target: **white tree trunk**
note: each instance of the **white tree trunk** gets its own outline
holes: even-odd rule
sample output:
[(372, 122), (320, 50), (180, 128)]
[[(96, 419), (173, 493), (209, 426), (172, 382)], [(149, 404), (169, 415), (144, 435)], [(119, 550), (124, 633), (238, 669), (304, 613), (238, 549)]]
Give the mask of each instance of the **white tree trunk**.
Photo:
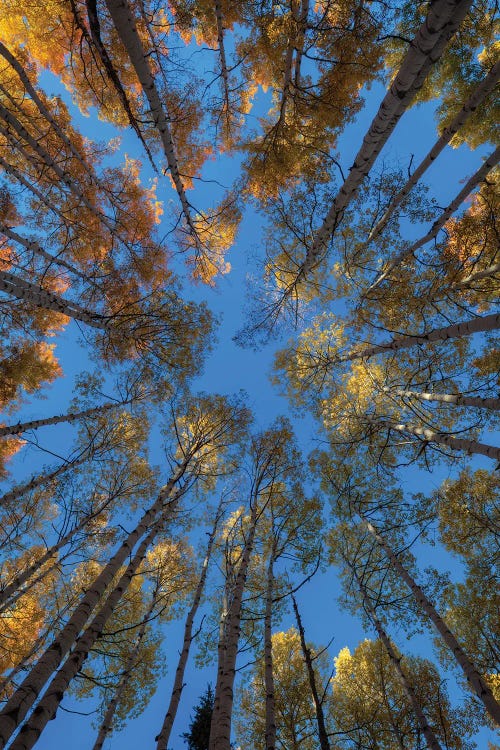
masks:
[(500, 725), (500, 706), (495, 699), (491, 691), (470, 659), (465, 653), (453, 634), (436, 610), (432, 603), (401, 563), (392, 549), (371, 523), (363, 516), (359, 514), (368, 530), (384, 550), (388, 557), (394, 570), (398, 572), (403, 581), (408, 585), (417, 603), (428, 617), (451, 651), (472, 689), (483, 703), (487, 711), (496, 723)]
[(0, 271), (0, 290), (9, 295), (21, 300), (24, 300), (40, 308), (61, 313), (75, 320), (82, 322), (91, 327), (103, 330), (107, 329), (111, 323), (111, 318), (90, 311), (83, 308), (76, 303), (69, 301), (62, 297), (46, 290), (39, 286), (6, 271)]
[(437, 236), (450, 217), (459, 207), (472, 191), (487, 175), (498, 163), (500, 159), (500, 145), (485, 161), (482, 165), (467, 182), (463, 188), (446, 208), (435, 222), (425, 236), (416, 241), (404, 250), (390, 262), (386, 268), (363, 294), (364, 297), (380, 285), (401, 262)]
[(86, 592), (67, 623), (47, 649), (6, 704), (0, 714), (0, 749), (4, 746), (24, 718), (53, 672), (58, 668), (65, 656), (78, 638), (87, 621), (99, 604), (104, 593), (137, 542), (144, 534), (162, 510), (177, 483), (186, 471), (190, 458), (189, 456), (180, 466), (160, 492), (156, 501), (143, 515), (137, 526), (128, 536)]
[(66, 414), (24, 422), (20, 422), (5, 426), (0, 426), (0, 437), (8, 435), (17, 435), (30, 430), (37, 429), (41, 427), (66, 422), (72, 423), (76, 420), (89, 416), (101, 414), (101, 413), (124, 406), (130, 402), (130, 400), (118, 402), (109, 402), (77, 412), (70, 412)]
[(480, 271), (472, 273), (461, 280), (451, 285), (451, 290), (457, 289), (466, 288), (472, 285), (476, 281), (493, 276), (500, 273), (500, 263), (496, 263)]
[(177, 666), (169, 704), (161, 730), (155, 739), (157, 743), (157, 750), (167, 750), (168, 744), (180, 701), (181, 696), (184, 685), (184, 676), (193, 637), (193, 624), (201, 599), (204, 588), (217, 527), (220, 517), (221, 504), (219, 505), (209, 539), (200, 577), (195, 592), (192, 604), (185, 621), (183, 643), (182, 649)]
[(84, 456), (77, 459), (68, 461), (53, 471), (47, 474), (40, 474), (35, 476), (28, 482), (22, 485), (18, 485), (11, 490), (0, 497), (0, 507), (5, 506), (19, 497), (32, 490), (50, 483), (51, 481), (67, 471), (81, 465), (91, 458), (91, 451), (86, 451)]
[(500, 397), (480, 397), (468, 396), (461, 394), (443, 394), (395, 389), (384, 387), (382, 391), (400, 397), (415, 398), (424, 401), (436, 402), (456, 405), (459, 406), (467, 406), (492, 410), (500, 410)]
[(500, 328), (500, 313), (494, 313), (483, 317), (478, 316), (470, 320), (457, 323), (422, 334), (396, 336), (392, 340), (379, 344), (368, 346), (353, 353), (333, 358), (327, 362), (327, 368), (340, 363), (369, 358), (375, 355), (429, 343), (467, 336), (475, 333), (492, 331)]
[(306, 276), (323, 257), (326, 252), (331, 236), (340, 222), (346, 208), (364, 179), (370, 171), (377, 157), (403, 114), (423, 84), (431, 66), (437, 62), (450, 39), (455, 33), (466, 14), (471, 4), (469, 0), (435, 0), (430, 6), (425, 20), (415, 36), (405, 57), (365, 137), (348, 176), (341, 187), (321, 227), (316, 233), (313, 244), (308, 250), (300, 272), (300, 276)]
[(228, 614), (226, 631), (227, 635), (227, 640), (223, 649), (224, 656), (223, 669), (219, 668), (215, 692), (214, 709), (212, 717), (209, 746), (209, 750), (232, 750), (230, 741), (233, 703), (233, 689), (236, 670), (236, 662), (241, 625), (241, 617), (242, 601), (255, 535), (257, 523), (257, 501), (254, 499), (250, 520), (250, 526), (247, 532), (241, 559), (238, 569), (231, 603)]
[(453, 437), (447, 434), (439, 433), (427, 428), (414, 426), (406, 424), (399, 424), (391, 422), (385, 422), (381, 424), (402, 433), (416, 436), (423, 439), (427, 442), (445, 445), (453, 450), (464, 451), (469, 454), (474, 454), (483, 455), (489, 458), (500, 461), (500, 448), (486, 444), (470, 439)]
[(497, 62), (483, 80), (477, 87), (449, 125), (443, 132), (441, 136), (415, 170), (410, 178), (399, 192), (392, 200), (382, 217), (371, 231), (365, 244), (365, 247), (380, 234), (395, 211), (446, 146), (465, 123), (470, 116), (482, 102), (494, 89), (500, 77), (500, 62)]
[(275, 699), (273, 668), (272, 639), (272, 609), (274, 585), (274, 566), (275, 544), (270, 553), (267, 575), (266, 599), (264, 629), (264, 648), (265, 670), (265, 744), (266, 750), (275, 750), (276, 746), (276, 722)]

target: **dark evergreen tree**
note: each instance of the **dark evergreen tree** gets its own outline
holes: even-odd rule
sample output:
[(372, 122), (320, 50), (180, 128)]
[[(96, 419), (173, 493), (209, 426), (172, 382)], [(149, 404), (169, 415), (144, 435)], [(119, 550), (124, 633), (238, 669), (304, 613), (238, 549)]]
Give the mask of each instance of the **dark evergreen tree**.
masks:
[(208, 750), (209, 744), (210, 728), (214, 702), (214, 694), (211, 686), (209, 683), (205, 693), (201, 696), (199, 704), (195, 708), (190, 727), (188, 732), (182, 735), (188, 746), (188, 750)]

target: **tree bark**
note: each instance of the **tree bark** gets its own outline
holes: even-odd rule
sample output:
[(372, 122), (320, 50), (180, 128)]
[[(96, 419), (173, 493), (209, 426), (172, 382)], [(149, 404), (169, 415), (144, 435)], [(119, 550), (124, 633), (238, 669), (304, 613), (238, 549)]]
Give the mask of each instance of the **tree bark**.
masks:
[(84, 456), (77, 459), (66, 462), (53, 471), (47, 474), (40, 474), (34, 477), (28, 482), (22, 485), (18, 485), (11, 490), (0, 497), (0, 507), (4, 506), (28, 492), (32, 490), (50, 483), (51, 481), (67, 471), (81, 465), (91, 457), (91, 451), (86, 451)]
[(500, 448), (479, 442), (471, 439), (463, 438), (456, 438), (446, 434), (436, 432), (428, 428), (418, 427), (405, 424), (399, 424), (391, 422), (385, 422), (382, 424), (402, 433), (408, 434), (423, 438), (427, 442), (435, 443), (445, 445), (454, 450), (467, 452), (469, 454), (474, 454), (483, 455), (489, 458), (500, 461)]
[(6, 704), (0, 714), (0, 748), (3, 748), (24, 718), (53, 672), (58, 668), (65, 656), (72, 647), (89, 618), (99, 604), (104, 593), (137, 542), (162, 510), (165, 503), (173, 491), (175, 486), (187, 470), (190, 459), (189, 454), (175, 473), (163, 487), (154, 503), (143, 515), (135, 529), (130, 533), (90, 587), (86, 592), (67, 623), (47, 649)]
[(24, 300), (40, 308), (61, 313), (94, 328), (105, 330), (110, 326), (112, 318), (88, 310), (60, 296), (48, 291), (37, 285), (5, 271), (0, 271), (0, 290), (9, 295), (21, 300)]
[(366, 246), (381, 233), (394, 212), (407, 196), (423, 175), (471, 115), (488, 95), (493, 91), (500, 77), (500, 62), (496, 62), (488, 74), (475, 89), (469, 98), (447, 128), (443, 132), (441, 136), (415, 170), (410, 178), (399, 192), (392, 200), (382, 217), (371, 231), (365, 244)]
[(331, 237), (341, 220), (346, 208), (364, 179), (370, 171), (377, 157), (403, 114), (413, 100), (433, 65), (438, 61), (448, 42), (455, 33), (466, 14), (471, 4), (469, 0), (437, 0), (430, 4), (426, 18), (415, 36), (405, 57), (365, 137), (348, 176), (341, 187), (321, 227), (316, 233), (312, 246), (307, 251), (305, 260), (299, 273), (305, 277), (323, 257)]
[(233, 688), (236, 671), (236, 662), (241, 625), (241, 617), (242, 601), (255, 535), (257, 523), (257, 500), (255, 496), (251, 511), (250, 524), (243, 549), (241, 561), (239, 565), (227, 620), (227, 642), (223, 646), (223, 664), (221, 669), (218, 665), (218, 671), (210, 735), (209, 750), (232, 750), (230, 741), (233, 703)]
[(466, 396), (462, 394), (443, 394), (406, 390), (392, 389), (385, 386), (383, 389), (386, 393), (401, 397), (415, 398), (424, 401), (436, 402), (456, 405), (459, 406), (468, 406), (493, 410), (500, 410), (500, 397), (490, 397), (486, 398), (470, 396)]
[(497, 263), (486, 268), (480, 271), (472, 273), (461, 280), (451, 285), (452, 290), (464, 288), (469, 287), (473, 283), (478, 280), (485, 278), (491, 277), (500, 272), (500, 263)]
[(451, 216), (459, 207), (472, 191), (498, 163), (500, 159), (500, 145), (484, 162), (481, 166), (467, 182), (464, 187), (436, 220), (426, 235), (415, 242), (409, 247), (404, 250), (390, 262), (386, 268), (363, 294), (362, 296), (366, 296), (373, 290), (378, 287), (401, 262), (437, 236), (439, 232)]
[(316, 684), (316, 678), (312, 662), (310, 650), (307, 646), (305, 639), (305, 633), (299, 610), (294, 596), (292, 593), (292, 601), (300, 637), (302, 650), (308, 674), (309, 682), (314, 703), (318, 729), (318, 734), (321, 750), (330, 750), (330, 747), (323, 709), (321, 700), (320, 700)]
[(327, 368), (340, 363), (363, 359), (368, 359), (377, 354), (394, 351), (423, 344), (463, 337), (475, 333), (492, 331), (500, 328), (500, 313), (494, 313), (483, 317), (478, 316), (467, 321), (452, 324), (442, 328), (436, 329), (424, 334), (404, 335), (395, 337), (391, 340), (383, 343), (370, 346), (353, 353), (332, 358), (327, 360)]
[(117, 686), (113, 696), (107, 707), (103, 720), (99, 728), (98, 734), (94, 744), (92, 750), (101, 750), (106, 738), (111, 732), (113, 719), (130, 676), (137, 664), (139, 656), (141, 644), (145, 634), (147, 626), (151, 617), (158, 597), (159, 589), (156, 587), (151, 597), (150, 605), (143, 618), (132, 649), (129, 655)]
[(138, 34), (132, 11), (127, 0), (106, 0), (107, 7), (121, 41), (127, 53), (148, 101), (155, 126), (159, 132), (170, 172), (181, 203), (183, 214), (187, 225), (193, 237), (197, 240), (197, 234), (191, 215), (190, 206), (185, 193), (185, 189), (179, 172), (177, 158), (167, 116), (153, 76), (140, 38)]
[(112, 409), (127, 405), (131, 401), (129, 400), (118, 402), (109, 402), (77, 412), (70, 412), (66, 414), (24, 422), (20, 422), (5, 426), (0, 426), (0, 437), (8, 435), (17, 435), (32, 429), (37, 429), (41, 427), (66, 422), (71, 423), (78, 419), (93, 415), (97, 415)]
[(444, 642), (448, 646), (465, 676), (470, 686), (484, 705), (488, 713), (496, 723), (500, 725), (500, 705), (495, 699), (490, 688), (485, 682), (472, 662), (465, 653), (453, 634), (436, 610), (435, 607), (402, 564), (392, 549), (371, 523), (363, 515), (359, 513), (368, 531), (384, 550), (388, 557), (394, 570), (398, 572), (403, 581), (408, 585), (417, 603), (428, 617), (440, 635)]
[(174, 683), (168, 707), (162, 727), (155, 740), (157, 744), (157, 750), (167, 750), (168, 744), (178, 708), (184, 684), (184, 676), (193, 637), (192, 633), (194, 620), (198, 610), (204, 588), (218, 523), (221, 515), (221, 503), (218, 508), (208, 543), (200, 577), (195, 592), (192, 604), (185, 621), (183, 643), (176, 670)]
[(163, 515), (154, 522), (153, 526), (138, 548), (127, 568), (116, 586), (108, 596), (99, 612), (93, 619), (80, 637), (76, 640), (73, 650), (64, 664), (58, 671), (28, 720), (21, 728), (15, 740), (10, 746), (10, 750), (30, 750), (37, 741), (48, 722), (55, 718), (59, 706), (70, 683), (81, 668), (91, 649), (100, 636), (106, 624), (137, 571), (145, 556), (148, 548), (158, 533), (165, 519)]

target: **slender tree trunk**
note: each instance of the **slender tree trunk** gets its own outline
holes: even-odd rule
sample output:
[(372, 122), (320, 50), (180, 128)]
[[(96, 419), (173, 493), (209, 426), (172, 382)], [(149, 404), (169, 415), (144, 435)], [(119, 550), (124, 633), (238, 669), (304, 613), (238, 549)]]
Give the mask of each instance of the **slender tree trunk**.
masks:
[(464, 451), (469, 454), (474, 454), (483, 455), (489, 458), (500, 461), (500, 448), (479, 442), (471, 439), (454, 437), (447, 434), (436, 432), (428, 428), (414, 426), (406, 424), (399, 424), (391, 422), (384, 422), (382, 426), (388, 426), (392, 429), (411, 435), (422, 438), (427, 442), (445, 445), (453, 450)]
[(95, 282), (78, 269), (60, 257), (53, 256), (42, 248), (38, 242), (24, 238), (1, 222), (0, 223), (0, 232), (10, 239), (20, 244), (30, 252), (40, 256), (49, 263), (61, 266), (69, 271), (75, 276), (92, 286), (96, 286)]
[(22, 485), (18, 485), (11, 490), (0, 497), (0, 507), (4, 506), (21, 496), (34, 489), (44, 486), (62, 474), (81, 465), (92, 457), (91, 451), (86, 451), (82, 457), (66, 462), (53, 471), (47, 474), (40, 474), (34, 477), (28, 482)]
[(404, 335), (396, 336), (392, 340), (366, 347), (350, 354), (344, 355), (327, 360), (327, 368), (337, 364), (362, 359), (367, 359), (378, 354), (413, 347), (418, 345), (467, 336), (475, 333), (492, 331), (500, 328), (500, 313), (494, 313), (483, 317), (479, 316), (463, 322), (457, 323), (422, 334)]
[(476, 281), (493, 276), (500, 272), (500, 263), (496, 263), (480, 271), (478, 271), (467, 276), (462, 280), (452, 284), (451, 287), (452, 290), (466, 288)]
[(468, 396), (460, 394), (443, 394), (394, 389), (384, 386), (383, 391), (390, 394), (401, 397), (415, 398), (424, 401), (437, 402), (462, 406), (468, 406), (493, 410), (500, 410), (500, 398), (495, 398), (491, 397), (487, 398)]
[(125, 48), (148, 101), (155, 126), (159, 132), (170, 172), (181, 203), (184, 217), (187, 225), (193, 237), (197, 240), (197, 233), (192, 219), (190, 206), (186, 196), (184, 186), (179, 171), (177, 158), (168, 120), (164, 107), (148, 62), (148, 59), (139, 36), (132, 11), (127, 0), (106, 0), (106, 5), (121, 41)]
[(138, 548), (127, 568), (120, 578), (118, 583), (108, 596), (99, 612), (92, 620), (83, 633), (76, 641), (73, 649), (66, 661), (53, 678), (43, 696), (32, 713), (30, 718), (21, 728), (15, 740), (10, 746), (10, 750), (30, 750), (38, 740), (43, 730), (49, 721), (55, 718), (59, 706), (69, 685), (81, 668), (91, 649), (100, 636), (106, 624), (145, 557), (147, 550), (160, 530), (165, 521), (164, 514), (154, 522), (153, 526)]
[(161, 730), (155, 739), (157, 743), (157, 750), (167, 750), (168, 744), (180, 701), (181, 696), (184, 685), (184, 676), (193, 637), (193, 623), (198, 610), (207, 577), (208, 567), (214, 543), (217, 526), (221, 516), (222, 502), (218, 508), (208, 543), (200, 577), (195, 592), (192, 604), (185, 621), (183, 644), (176, 670), (174, 683), (168, 707)]
[(220, 0), (214, 0), (214, 7), (217, 29), (217, 37), (219, 49), (219, 56), (225, 103), (228, 117), (230, 110), (229, 77), (227, 63), (224, 38), (223, 15)]
[(312, 662), (311, 654), (310, 650), (307, 646), (305, 639), (305, 633), (299, 610), (294, 596), (292, 593), (292, 601), (300, 637), (303, 654), (307, 669), (310, 687), (314, 703), (318, 729), (318, 734), (321, 750), (330, 750), (330, 747), (323, 709), (322, 701), (320, 700), (316, 684), (316, 678)]
[(363, 598), (363, 605), (374, 625), (378, 635), (384, 646), (391, 662), (395, 670), (404, 692), (411, 705), (417, 721), (419, 729), (425, 739), (427, 746), (430, 750), (442, 750), (441, 745), (437, 739), (422, 709), (412, 684), (405, 673), (401, 665), (402, 657), (398, 657), (389, 638), (376, 614), (376, 610), (371, 604), (365, 587), (357, 575), (355, 570), (351, 568)]
[(477, 669), (462, 648), (451, 631), (436, 610), (434, 606), (406, 569), (388, 544), (375, 528), (363, 515), (359, 514), (368, 530), (384, 550), (388, 557), (394, 570), (398, 572), (403, 581), (408, 585), (415, 599), (423, 611), (428, 617), (451, 651), (472, 689), (483, 703), (488, 713), (496, 723), (500, 725), (500, 706), (495, 699), (491, 690), (485, 682)]
[(22, 124), (10, 111), (0, 104), (0, 117), (11, 127), (15, 130), (19, 137), (25, 141), (70, 191), (102, 224), (108, 228), (112, 235), (118, 237), (118, 232), (109, 219), (90, 202), (75, 183), (68, 172), (61, 169), (54, 159), (26, 129)]
[(266, 701), (265, 706), (265, 742), (266, 750), (275, 750), (276, 746), (276, 723), (275, 700), (272, 645), (272, 608), (274, 585), (274, 558), (276, 551), (274, 544), (270, 554), (267, 575), (266, 599), (264, 629), (265, 684)]
[(141, 131), (136, 118), (132, 111), (127, 95), (105, 47), (102, 41), (96, 0), (86, 0), (86, 6), (90, 32), (92, 41), (108, 77), (112, 84), (129, 121), (129, 123), (137, 135), (143, 146), (153, 169), (157, 172), (157, 169), (148, 146)]
[(14, 579), (0, 591), (0, 613), (10, 606), (31, 587), (42, 579), (57, 566), (57, 562), (30, 583), (30, 587), (20, 588), (31, 578), (38, 573), (47, 562), (56, 556), (60, 549), (67, 545), (70, 540), (79, 532), (92, 520), (98, 516), (110, 504), (111, 500), (110, 498), (96, 511), (84, 517), (79, 524), (78, 524), (66, 534), (55, 544), (48, 548), (44, 554), (30, 565), (16, 575)]
[(73, 302), (46, 290), (39, 286), (6, 271), (0, 271), (0, 290), (9, 295), (21, 300), (24, 300), (40, 308), (61, 313), (75, 320), (82, 322), (91, 327), (104, 330), (110, 326), (111, 318), (90, 311)]
[(295, 89), (299, 89), (301, 82), (301, 67), (303, 56), (303, 52), (309, 12), (309, 0), (301, 0), (300, 16), (298, 16), (297, 20), (299, 32), (295, 50), (296, 54), (295, 58), (294, 75), (294, 85)]
[(143, 618), (132, 649), (128, 657), (119, 681), (113, 696), (107, 707), (103, 720), (99, 728), (98, 734), (94, 744), (92, 750), (101, 750), (107, 736), (111, 733), (113, 726), (113, 719), (129, 679), (138, 662), (141, 644), (145, 635), (147, 626), (152, 615), (158, 596), (159, 588), (155, 587), (151, 597), (150, 605)]
[(347, 177), (340, 189), (321, 227), (316, 233), (313, 244), (308, 250), (300, 272), (300, 276), (306, 276), (323, 257), (331, 237), (341, 220), (346, 208), (364, 179), (368, 174), (376, 159), (404, 112), (411, 103), (424, 82), (432, 66), (439, 59), (449, 40), (454, 35), (472, 3), (468, 0), (435, 0), (429, 7), (427, 16), (412, 42), (368, 131)]
[(33, 429), (37, 429), (41, 427), (66, 422), (71, 423), (79, 419), (89, 416), (101, 414), (106, 411), (127, 405), (132, 400), (128, 400), (119, 402), (107, 402), (98, 406), (77, 412), (70, 412), (66, 414), (24, 422), (18, 422), (18, 423), (0, 427), (0, 437), (8, 435), (17, 435)]
[(459, 207), (477, 185), (484, 180), (487, 175), (498, 163), (500, 159), (500, 145), (484, 162), (481, 166), (467, 182), (463, 188), (446, 208), (432, 226), (425, 236), (416, 241), (404, 250), (390, 262), (386, 268), (363, 294), (364, 297), (380, 285), (389, 275), (394, 269), (400, 265), (403, 260), (413, 254), (424, 245), (436, 237), (451, 216)]
[(257, 523), (257, 500), (255, 496), (253, 504), (249, 526), (236, 579), (232, 599), (227, 618), (227, 642), (223, 648), (224, 656), (223, 668), (218, 667), (218, 672), (210, 734), (209, 750), (232, 750), (230, 741), (233, 703), (233, 688), (236, 671), (236, 662), (241, 625), (241, 615), (242, 601), (255, 535)]
[(371, 231), (365, 245), (367, 245), (380, 234), (395, 211), (408, 195), (423, 175), (471, 115), (493, 90), (500, 77), (500, 62), (497, 62), (486, 76), (476, 88), (458, 113), (413, 173), (411, 177), (393, 199), (382, 217)]
[(143, 515), (137, 526), (128, 536), (86, 592), (67, 623), (43, 654), (0, 713), (0, 749), (4, 746), (24, 718), (53, 672), (58, 668), (65, 656), (72, 647), (89, 618), (98, 606), (104, 593), (137, 542), (144, 534), (157, 517), (179, 481), (187, 469), (190, 459), (189, 454), (160, 492), (156, 501)]

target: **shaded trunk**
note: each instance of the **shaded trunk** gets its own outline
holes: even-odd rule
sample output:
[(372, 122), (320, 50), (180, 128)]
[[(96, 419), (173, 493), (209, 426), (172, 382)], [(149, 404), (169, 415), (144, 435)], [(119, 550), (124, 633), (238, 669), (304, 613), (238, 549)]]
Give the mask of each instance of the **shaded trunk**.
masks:
[(69, 460), (53, 471), (47, 474), (40, 474), (34, 477), (28, 482), (22, 485), (18, 485), (11, 490), (0, 497), (0, 507), (6, 505), (19, 497), (32, 490), (44, 486), (62, 474), (69, 470), (81, 465), (92, 457), (89, 450), (83, 457), (70, 461)]
[(226, 628), (227, 640), (222, 646), (223, 665), (218, 664), (218, 672), (215, 692), (214, 707), (211, 724), (209, 750), (232, 750), (230, 741), (233, 703), (233, 689), (236, 670), (236, 662), (241, 625), (241, 618), (242, 600), (255, 536), (257, 521), (257, 503), (254, 499), (250, 520), (250, 525), (245, 542), (229, 609)]
[(497, 447), (481, 443), (475, 440), (464, 438), (458, 438), (442, 433), (436, 432), (428, 428), (390, 422), (384, 422), (383, 425), (405, 434), (413, 435), (422, 439), (427, 442), (445, 445), (453, 450), (464, 451), (469, 454), (474, 454), (483, 455), (489, 458), (500, 461), (500, 447)]
[(408, 195), (425, 172), (442, 151), (486, 97), (493, 91), (500, 77), (500, 62), (497, 62), (480, 84), (476, 88), (458, 113), (413, 173), (411, 177), (393, 199), (382, 217), (370, 233), (365, 245), (366, 246), (380, 234), (395, 211)]
[(217, 37), (219, 49), (219, 55), (221, 71), (223, 82), (224, 99), (228, 117), (229, 117), (230, 107), (229, 82), (229, 78), (225, 48), (223, 20), (222, 10), (220, 0), (214, 0), (214, 6), (217, 30)]
[(436, 220), (426, 235), (415, 242), (404, 250), (389, 263), (385, 271), (379, 275), (375, 282), (363, 293), (363, 297), (367, 295), (381, 284), (397, 266), (423, 246), (435, 238), (454, 212), (455, 212), (478, 184), (484, 180), (487, 175), (498, 163), (500, 159), (500, 145), (484, 162), (481, 166), (467, 182), (464, 187)]
[(372, 523), (367, 520), (363, 515), (359, 514), (368, 530), (384, 550), (388, 557), (394, 570), (398, 572), (403, 581), (408, 585), (417, 603), (428, 617), (455, 658), (456, 662), (461, 668), (469, 684), (478, 697), (483, 703), (488, 713), (496, 723), (500, 725), (500, 705), (495, 699), (490, 689), (472, 662), (466, 654), (445, 622), (438, 613), (432, 603), (425, 594), (399, 560), (397, 556), (385, 540), (376, 530)]
[(26, 239), (1, 222), (0, 223), (0, 232), (10, 239), (20, 244), (30, 252), (40, 256), (50, 264), (58, 265), (68, 270), (74, 275), (90, 285), (96, 286), (92, 280), (81, 271), (69, 263), (59, 256), (54, 256), (44, 250), (39, 243), (33, 240)]
[(486, 268), (480, 271), (470, 274), (460, 281), (456, 282), (451, 285), (451, 290), (465, 288), (469, 286), (476, 281), (493, 276), (498, 273), (500, 273), (500, 263), (497, 263)]
[(470, 0), (436, 0), (430, 6), (426, 17), (402, 62), (398, 72), (393, 80), (367, 133), (346, 179), (340, 189), (321, 227), (316, 233), (313, 244), (307, 251), (306, 258), (299, 272), (300, 276), (306, 276), (324, 256), (331, 237), (342, 218), (344, 211), (367, 175), (402, 115), (411, 103), (423, 84), (433, 64), (438, 61), (451, 37), (455, 34), (470, 6)]
[(27, 431), (45, 426), (66, 422), (70, 423), (78, 419), (89, 416), (98, 414), (116, 408), (127, 405), (131, 400), (119, 402), (107, 402), (101, 405), (77, 412), (70, 412), (66, 414), (24, 422), (0, 427), (0, 437), (8, 435), (16, 435)]
[(94, 328), (104, 330), (110, 326), (111, 318), (90, 311), (60, 296), (48, 291), (37, 285), (5, 271), (0, 271), (0, 290), (9, 295), (21, 300), (25, 300), (29, 303), (46, 310), (58, 312)]
[(219, 505), (209, 539), (200, 577), (195, 592), (192, 604), (185, 621), (183, 643), (182, 649), (177, 666), (170, 700), (163, 724), (159, 734), (155, 738), (157, 745), (157, 750), (167, 750), (168, 744), (180, 701), (181, 696), (184, 685), (184, 676), (193, 637), (193, 624), (201, 599), (204, 588), (217, 527), (221, 514), (221, 505)]
[(128, 536), (86, 592), (67, 623), (47, 649), (6, 704), (0, 714), (0, 749), (4, 746), (20, 724), (54, 671), (58, 668), (65, 656), (72, 647), (89, 618), (98, 606), (104, 593), (131, 552), (137, 541), (143, 536), (162, 510), (167, 500), (187, 469), (190, 459), (188, 456), (160, 492), (156, 501), (143, 515), (137, 526)]
[(452, 324), (443, 328), (435, 329), (425, 334), (403, 335), (395, 337), (389, 341), (364, 348), (350, 354), (332, 358), (327, 361), (327, 368), (340, 363), (369, 358), (377, 354), (394, 351), (419, 345), (471, 335), (475, 333), (492, 331), (500, 328), (500, 313), (494, 313), (483, 317), (478, 316), (470, 320)]
[(292, 593), (292, 601), (300, 637), (301, 645), (304, 658), (306, 665), (309, 681), (311, 691), (315, 708), (319, 738), (321, 750), (330, 750), (330, 747), (323, 709), (322, 702), (319, 696), (316, 683), (316, 677), (313, 666), (310, 649), (306, 646), (305, 633), (299, 610), (294, 596)]
[(149, 104), (155, 127), (159, 132), (170, 172), (181, 203), (184, 217), (187, 225), (194, 238), (198, 237), (192, 220), (190, 207), (179, 171), (177, 158), (168, 120), (164, 107), (148, 62), (148, 59), (137, 30), (132, 10), (126, 0), (106, 0), (106, 5), (121, 41), (129, 57)]
[(270, 556), (267, 573), (266, 599), (264, 629), (264, 647), (265, 669), (265, 692), (266, 696), (265, 709), (265, 744), (266, 750), (275, 750), (276, 744), (276, 724), (275, 697), (273, 667), (272, 640), (272, 608), (274, 584), (274, 563), (275, 547), (273, 546)]
[(111, 733), (113, 726), (113, 719), (131, 674), (138, 663), (141, 644), (145, 634), (147, 626), (151, 617), (158, 597), (159, 589), (155, 588), (151, 597), (150, 605), (141, 622), (135, 641), (134, 645), (128, 657), (117, 686), (113, 696), (107, 707), (103, 720), (99, 728), (98, 734), (94, 744), (92, 750), (101, 750), (107, 736)]
[(394, 389), (383, 387), (384, 392), (401, 397), (415, 398), (424, 401), (436, 402), (456, 405), (459, 406), (468, 406), (493, 410), (500, 410), (500, 398), (495, 398), (491, 397), (487, 398), (468, 396), (460, 394), (443, 394), (405, 390)]

